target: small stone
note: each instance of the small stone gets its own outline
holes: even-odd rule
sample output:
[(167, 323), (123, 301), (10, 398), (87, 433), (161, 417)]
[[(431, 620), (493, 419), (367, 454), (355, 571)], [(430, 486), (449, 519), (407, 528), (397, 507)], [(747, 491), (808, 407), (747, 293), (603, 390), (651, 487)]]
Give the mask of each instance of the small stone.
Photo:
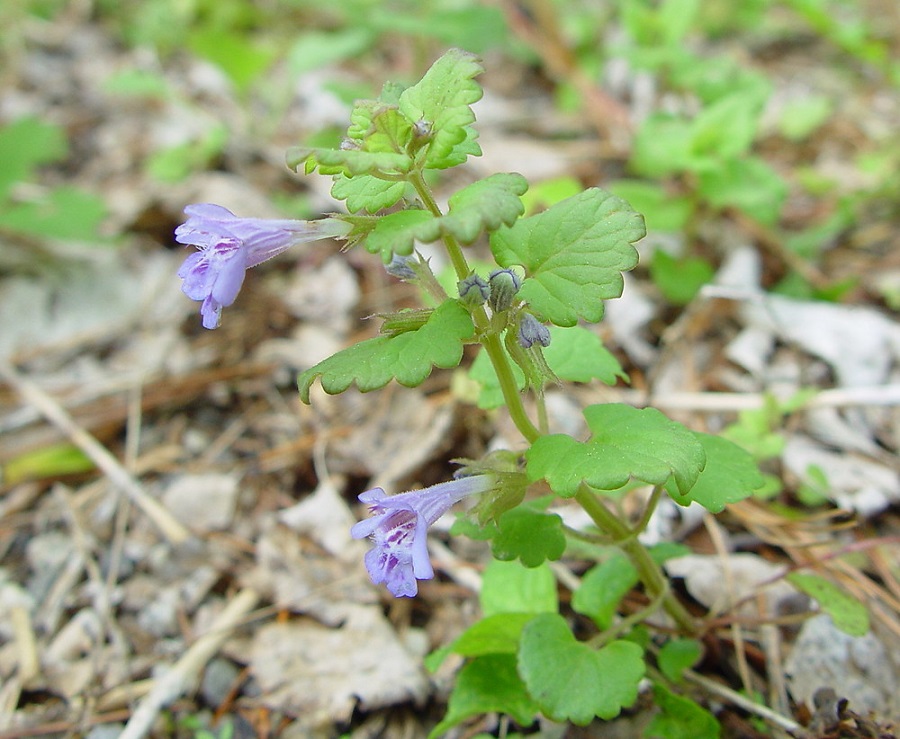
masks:
[(224, 703), (240, 673), (238, 667), (231, 661), (221, 658), (215, 658), (209, 662), (204, 672), (200, 687), (200, 692), (206, 704), (211, 707), (216, 708)]

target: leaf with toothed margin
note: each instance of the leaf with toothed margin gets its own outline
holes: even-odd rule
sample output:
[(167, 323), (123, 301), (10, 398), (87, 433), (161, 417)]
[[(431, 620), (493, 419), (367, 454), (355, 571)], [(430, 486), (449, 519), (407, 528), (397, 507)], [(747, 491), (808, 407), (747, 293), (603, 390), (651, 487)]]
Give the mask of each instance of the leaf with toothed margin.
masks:
[(603, 300), (620, 297), (624, 285), (622, 273), (635, 267), (639, 258), (633, 244), (646, 234), (643, 218), (623, 200), (603, 190), (592, 188), (558, 203), (541, 213), (518, 221), (511, 227), (498, 229), (491, 237), (491, 249), (498, 263), (504, 267), (519, 265), (525, 268), (526, 278), (518, 294), (538, 317), (560, 326), (575, 326), (579, 318), (591, 322), (598, 322), (603, 316)]
[(417, 329), (390, 336), (381, 336), (367, 340), (339, 352), (300, 374), (298, 384), (301, 400), (308, 405), (312, 383), (319, 377), (323, 388), (328, 394), (339, 394), (354, 384), (363, 393), (381, 388), (393, 379), (406, 387), (417, 387), (430, 375), (433, 367), (450, 368), (457, 366), (461, 360), (465, 341), (474, 335), (474, 326), (467, 310), (457, 300), (449, 300), (436, 308), (426, 322)]
[(651, 408), (639, 409), (621, 404), (590, 405), (583, 413), (593, 436), (586, 442), (581, 442), (562, 433), (539, 437), (526, 453), (527, 473), (530, 481), (545, 479), (556, 494), (566, 497), (574, 497), (583, 481), (600, 492), (619, 489), (632, 478), (654, 485), (662, 485), (671, 480), (675, 494), (686, 496), (697, 480), (706, 463), (704, 447), (690, 430)]
[(460, 164), (465, 160), (467, 155), (480, 155), (480, 149), (474, 140), (477, 135), (471, 125), (476, 119), (470, 106), (482, 98), (483, 91), (480, 85), (472, 79), (484, 71), (479, 58), (473, 54), (459, 49), (451, 49), (436, 61), (417, 84), (404, 90), (399, 99), (399, 109), (410, 121), (421, 122), (428, 129), (431, 140), (427, 150), (425, 164), (427, 168), (446, 168)]

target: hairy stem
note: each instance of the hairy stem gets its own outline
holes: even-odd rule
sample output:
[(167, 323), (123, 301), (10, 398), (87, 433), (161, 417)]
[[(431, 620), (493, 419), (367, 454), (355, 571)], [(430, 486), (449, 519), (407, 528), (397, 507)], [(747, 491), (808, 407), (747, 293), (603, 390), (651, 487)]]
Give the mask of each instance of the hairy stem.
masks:
[(698, 629), (693, 618), (684, 607), (670, 591), (668, 581), (661, 568), (653, 559), (647, 549), (639, 542), (630, 528), (604, 506), (593, 491), (587, 485), (582, 484), (575, 498), (601, 530), (611, 536), (617, 545), (629, 558), (636, 569), (649, 597), (654, 601), (659, 599), (665, 611), (676, 623), (682, 631), (688, 634), (696, 634)]
[[(530, 442), (535, 441), (541, 434), (530, 419), (524, 407), (508, 357), (504, 351), (498, 334), (491, 330), (490, 320), (483, 306), (479, 306), (472, 311), (472, 317), (484, 348), (495, 370), (505, 402), (512, 420), (522, 435)], [(469, 276), (471, 270), (460, 246), (456, 239), (446, 234), (443, 239), (447, 252), (458, 278), (462, 280)], [(410, 174), (410, 180), (426, 208), (436, 217), (441, 217), (442, 213), (420, 171), (416, 171)]]

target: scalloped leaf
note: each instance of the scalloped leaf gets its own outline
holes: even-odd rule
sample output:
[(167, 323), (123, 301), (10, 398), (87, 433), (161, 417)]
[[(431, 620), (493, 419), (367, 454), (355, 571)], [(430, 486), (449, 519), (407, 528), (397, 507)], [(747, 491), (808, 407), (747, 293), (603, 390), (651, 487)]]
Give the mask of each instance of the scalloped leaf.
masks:
[(658, 410), (650, 408), (640, 409), (620, 404), (606, 404), (587, 407), (583, 413), (593, 434), (588, 442), (580, 442), (567, 435), (555, 434), (539, 438), (526, 453), (528, 478), (531, 482), (544, 478), (556, 494), (566, 497), (575, 496), (582, 481), (600, 491), (617, 490), (633, 478), (657, 486), (671, 479), (677, 493), (684, 496), (695, 483), (706, 462), (706, 455), (703, 447), (692, 432), (682, 425), (667, 418)]
[(689, 505), (692, 501), (697, 502), (712, 513), (717, 513), (723, 510), (727, 504), (737, 502), (750, 496), (764, 485), (765, 481), (752, 455), (739, 446), (728, 440), (721, 437), (695, 431), (694, 435), (703, 448), (706, 456), (706, 464), (696, 482), (686, 494), (680, 495), (674, 490), (669, 491), (673, 500), (682, 505)]
[(481, 98), (483, 93), (481, 86), (472, 79), (484, 71), (479, 58), (475, 55), (459, 49), (451, 49), (436, 61), (417, 84), (403, 91), (399, 104), (400, 111), (412, 122), (423, 121), (430, 129), (431, 141), (426, 154), (426, 167), (442, 169), (462, 163), (468, 154), (480, 155), (480, 149), (474, 141), (476, 135), (471, 125), (476, 118), (470, 106)]
[(635, 268), (639, 258), (633, 244), (646, 234), (643, 218), (624, 201), (608, 192), (592, 188), (556, 204), (542, 213), (520, 220), (511, 227), (498, 230), (491, 236), (491, 248), (498, 263), (505, 267), (522, 265), (527, 275), (519, 294), (540, 317), (559, 326), (575, 326), (579, 318), (591, 322), (598, 322), (603, 316), (603, 300), (619, 297), (624, 286), (622, 272)]
[(403, 198), (407, 187), (407, 182), (385, 180), (369, 175), (358, 175), (351, 178), (342, 174), (335, 177), (331, 190), (331, 195), (338, 200), (345, 200), (348, 212), (355, 213), (363, 210), (372, 213), (391, 207)]
[(559, 559), (564, 552), (566, 543), (562, 528), (562, 520), (557, 514), (548, 514), (525, 507), (519, 507), (507, 511), (500, 516), (498, 530), (492, 541), (492, 552), (495, 558), (501, 561), (519, 560), (527, 567), (537, 567), (547, 560), (554, 561)]
[(305, 174), (310, 174), (318, 169), (321, 174), (344, 175), (350, 177), (362, 174), (374, 175), (380, 173), (391, 175), (404, 175), (411, 169), (412, 159), (408, 154), (389, 152), (371, 152), (358, 149), (334, 149), (318, 147), (293, 147), (287, 150), (286, 163), (289, 168), (297, 172), (302, 165)]
[(314, 381), (319, 378), (323, 388), (329, 394), (341, 393), (355, 383), (361, 393), (381, 388), (393, 379), (407, 387), (416, 387), (430, 375), (433, 367), (450, 368), (457, 366), (462, 358), (464, 341), (474, 336), (474, 327), (469, 313), (458, 301), (449, 300), (436, 308), (426, 323), (418, 329), (393, 336), (380, 336), (360, 343), (339, 352), (300, 374), (298, 383), (301, 400), (308, 405), (310, 389)]
[(379, 101), (363, 100), (356, 103), (351, 113), (351, 123), (347, 131), (347, 138), (356, 143), (361, 150), (371, 152), (383, 152), (406, 153), (413, 138), (412, 123), (398, 110), (397, 106), (389, 105)]
[(429, 733), (429, 739), (445, 736), (450, 729), (470, 717), (487, 713), (502, 713), (510, 716), (521, 725), (531, 724), (538, 711), (537, 705), (530, 697), (517, 673), (515, 656), (503, 654), (489, 654), (471, 660), (460, 670), (449, 698), (446, 717)]
[(639, 683), (644, 676), (645, 666), (642, 648), (633, 642), (620, 640), (612, 642), (598, 650), (576, 640), (564, 618), (557, 614), (536, 615), (523, 629), (519, 654), (519, 672), (529, 692), (547, 717), (558, 722), (570, 721), (579, 726), (587, 725), (596, 717), (612, 719), (637, 699)]
[(564, 327), (550, 326), (551, 344), (542, 350), (548, 365), (561, 380), (586, 383), (595, 378), (610, 386), (615, 385), (620, 378), (628, 383), (629, 379), (614, 355), (605, 347), (599, 336), (582, 326)]
[(374, 254), (380, 254), (385, 265), (390, 262), (393, 254), (404, 256), (412, 254), (416, 240), (426, 243), (439, 239), (440, 229), (436, 223), (437, 219), (428, 211), (417, 209), (403, 210), (380, 217), (374, 227), (368, 232), (364, 242), (366, 250)]
[(575, 611), (591, 618), (602, 629), (608, 628), (612, 623), (620, 603), (624, 597), (640, 580), (637, 570), (625, 554), (616, 550), (608, 559), (592, 568), (582, 579), (581, 585), (575, 592), (572, 599), (572, 606)]
[(367, 234), (365, 242), (366, 249), (372, 253), (380, 253), (385, 263), (390, 261), (392, 254), (404, 256), (411, 254), (416, 241), (423, 243), (433, 243), (448, 234), (464, 244), (472, 243), (485, 229), (492, 230), (504, 224), (513, 223), (523, 213), (523, 207), (519, 196), (527, 190), (527, 182), (518, 174), (499, 173), (475, 182), (459, 191), (449, 199), (449, 214), (436, 218), (427, 211), (419, 209), (404, 210), (381, 217), (378, 222)]
[(525, 212), (521, 197), (528, 189), (528, 181), (518, 173), (497, 173), (475, 182), (456, 192), (449, 200), (449, 212), (441, 220), (441, 226), (443, 231), (452, 235), (463, 244), (472, 244), (483, 231), (492, 232), (503, 226), (510, 226)]

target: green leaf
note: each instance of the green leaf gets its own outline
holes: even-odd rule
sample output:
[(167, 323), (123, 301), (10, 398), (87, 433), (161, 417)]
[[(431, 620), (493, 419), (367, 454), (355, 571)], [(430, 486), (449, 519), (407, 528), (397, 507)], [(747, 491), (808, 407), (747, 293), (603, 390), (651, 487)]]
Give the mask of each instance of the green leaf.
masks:
[(750, 496), (764, 485), (765, 481), (752, 455), (741, 447), (722, 437), (696, 432), (694, 436), (704, 450), (706, 457), (706, 464), (695, 483), (685, 495), (679, 495), (675, 490), (670, 490), (671, 497), (679, 504), (687, 505), (692, 501), (698, 503), (711, 512), (716, 513), (722, 511), (727, 504), (737, 502)]
[(14, 457), (5, 463), (2, 468), (3, 478), (6, 484), (14, 485), (24, 481), (69, 474), (86, 472), (95, 468), (95, 463), (77, 447), (65, 442), (43, 447)]
[(513, 654), (517, 653), (521, 633), (525, 625), (535, 617), (535, 613), (499, 613), (482, 619), (471, 626), (456, 639), (451, 648), (454, 653), (468, 657), (474, 657), (489, 654)]
[(813, 95), (797, 98), (786, 101), (779, 115), (778, 126), (779, 130), (784, 137), (795, 143), (804, 140), (828, 120), (830, 119), (834, 111), (834, 106), (829, 98), (823, 95)]
[(560, 379), (584, 383), (597, 379), (608, 385), (615, 385), (619, 379), (627, 382), (629, 378), (614, 355), (606, 349), (598, 335), (582, 326), (567, 327), (550, 326), (551, 344), (542, 350), (548, 365)]
[(347, 138), (356, 143), (360, 150), (373, 153), (406, 153), (413, 137), (412, 124), (397, 108), (379, 101), (361, 100), (356, 102), (351, 114), (351, 123), (347, 131)]
[(674, 305), (683, 306), (689, 303), (704, 284), (710, 282), (714, 275), (714, 270), (711, 264), (705, 259), (694, 257), (677, 258), (670, 255), (662, 249), (656, 249), (651, 260), (650, 271), (652, 280), (660, 290), (667, 301)]
[(499, 519), (499, 530), (492, 541), (492, 551), (495, 558), (502, 561), (519, 560), (527, 567), (536, 567), (546, 560), (554, 561), (560, 558), (565, 550), (566, 542), (562, 529), (562, 520), (557, 514), (547, 514), (524, 507), (520, 507), (504, 512)]
[(459, 673), (448, 702), (447, 716), (430, 732), (429, 737), (437, 737), (443, 735), (451, 728), (472, 716), (488, 713), (500, 713), (510, 715), (518, 724), (527, 725), (531, 723), (538, 711), (537, 705), (529, 696), (522, 681), (517, 672), (515, 658), (510, 655), (488, 655), (471, 660)]
[(608, 189), (616, 195), (629, 203), (633, 208), (644, 216), (648, 230), (671, 231), (682, 231), (690, 216), (694, 206), (688, 197), (675, 195), (667, 191), (661, 184), (637, 180), (619, 180), (609, 184)]
[(380, 253), (384, 264), (390, 263), (393, 253), (404, 257), (412, 254), (416, 240), (427, 243), (438, 238), (422, 238), (439, 234), (439, 229), (435, 224), (437, 219), (428, 211), (416, 209), (407, 209), (379, 217), (374, 228), (368, 234), (364, 241), (366, 250), (374, 254)]
[(848, 635), (856, 637), (864, 636), (869, 630), (869, 615), (865, 605), (852, 595), (829, 580), (817, 575), (794, 572), (789, 574), (786, 579), (800, 590), (816, 600), (821, 608), (830, 616), (836, 627)]
[(344, 60), (358, 57), (369, 48), (375, 39), (375, 35), (367, 28), (360, 25), (335, 31), (318, 31), (305, 29), (291, 48), (285, 58), (292, 75), (297, 76), (313, 70), (327, 67)]
[(596, 717), (609, 720), (619, 714), (622, 708), (632, 705), (637, 697), (638, 685), (644, 674), (643, 650), (636, 643), (625, 641), (614, 641), (598, 650), (576, 640), (564, 619), (557, 614), (544, 614), (536, 617), (525, 626), (522, 635), (519, 656), (519, 671), (531, 696), (535, 699), (544, 714), (553, 721), (568, 721), (581, 726), (587, 725)]
[(760, 222), (770, 226), (778, 222), (788, 191), (788, 187), (785, 181), (774, 169), (761, 159), (754, 157), (746, 156), (739, 159), (730, 160), (711, 170), (700, 174), (698, 183), (700, 194), (715, 208), (736, 207)]
[(206, 27), (191, 32), (188, 42), (191, 51), (219, 66), (228, 76), (239, 91), (246, 92), (252, 83), (272, 64), (279, 52), (277, 48), (270, 44), (251, 44), (246, 34)]
[[(550, 326), (551, 345), (543, 349), (544, 358), (551, 369), (560, 379), (576, 382), (588, 382), (592, 379), (598, 379), (609, 385), (615, 385), (618, 379), (628, 380), (617, 359), (603, 345), (598, 336), (584, 327), (564, 327)], [(469, 369), (469, 378), (480, 385), (476, 406), (483, 409), (497, 408), (505, 403), (495, 371), (485, 352), (480, 352)], [(525, 388), (525, 377), (518, 364), (510, 363), (519, 390)]]
[(457, 366), (462, 358), (463, 342), (474, 335), (474, 327), (468, 311), (457, 301), (449, 300), (435, 309), (428, 321), (419, 329), (392, 336), (382, 336), (367, 340), (341, 351), (300, 374), (298, 381), (300, 396), (303, 402), (308, 404), (310, 389), (316, 378), (320, 378), (324, 390), (330, 394), (339, 394), (355, 383), (361, 392), (379, 389), (393, 379), (406, 387), (414, 387), (420, 384), (430, 375), (433, 366), (448, 368)]
[(310, 174), (318, 169), (321, 174), (345, 175), (349, 177), (364, 174), (374, 175), (380, 173), (390, 175), (405, 175), (412, 166), (412, 159), (406, 153), (380, 152), (369, 152), (356, 149), (333, 149), (318, 147), (291, 147), (286, 154), (286, 163), (289, 168), (297, 172), (303, 164), (304, 174)]
[(547, 564), (529, 569), (517, 561), (505, 562), (492, 560), (484, 571), (480, 601), (482, 611), (486, 617), (501, 613), (556, 613), (558, 606), (558, 599), (555, 577)]
[(73, 187), (65, 186), (48, 191), (41, 200), (34, 202), (24, 202), (0, 209), (0, 228), (43, 238), (78, 241), (95, 243), (106, 240), (98, 238), (98, 229), (107, 213), (106, 204), (100, 197)]
[(690, 699), (675, 694), (660, 684), (653, 684), (654, 700), (660, 711), (653, 718), (644, 730), (642, 736), (648, 739), (719, 739), (721, 728), (717, 720), (712, 714)]
[(64, 130), (59, 126), (44, 122), (36, 118), (27, 117), (15, 121), (0, 129), (0, 193), (0, 198), (4, 197), (14, 183), (27, 181), (32, 178), (36, 167), (64, 158), (67, 153), (67, 144)]
[(516, 173), (498, 173), (473, 183), (458, 191), (448, 199), (449, 213), (439, 220), (442, 232), (452, 235), (463, 244), (471, 244), (483, 231), (492, 232), (504, 225), (509, 227), (523, 214), (524, 206), (520, 197), (528, 188), (528, 180)]
[(593, 567), (584, 577), (580, 586), (573, 596), (572, 605), (575, 611), (589, 617), (603, 630), (611, 625), (621, 600), (640, 580), (636, 569), (627, 557), (619, 551), (614, 551), (607, 560)]
[(657, 410), (651, 408), (639, 409), (620, 404), (592, 405), (583, 412), (593, 435), (589, 441), (583, 443), (561, 433), (540, 437), (526, 453), (528, 479), (533, 482), (543, 478), (557, 494), (566, 497), (575, 496), (582, 481), (601, 491), (617, 490), (633, 478), (655, 485), (662, 484), (672, 477), (675, 490), (681, 495), (686, 494), (694, 484), (705, 464), (704, 448), (694, 434), (682, 425), (667, 418)]
[(519, 196), (527, 187), (527, 183), (520, 175), (500, 173), (476, 182), (455, 193), (449, 200), (449, 213), (443, 217), (434, 217), (429, 211), (414, 209), (404, 210), (381, 217), (366, 239), (366, 249), (372, 253), (380, 253), (385, 263), (390, 261), (392, 254), (407, 255), (412, 253), (415, 242), (432, 243), (447, 235), (452, 236), (464, 244), (472, 243), (484, 229), (494, 230), (503, 224), (513, 223), (524, 210)]
[(657, 663), (664, 676), (673, 682), (681, 682), (683, 678), (683, 672), (698, 662), (703, 652), (702, 644), (694, 639), (678, 638), (666, 642), (661, 649), (657, 657)]
[(700, 111), (692, 123), (691, 155), (694, 159), (694, 167), (696, 171), (704, 168), (703, 164), (709, 159), (725, 160), (740, 157), (748, 151), (755, 137), (762, 103), (761, 95), (750, 94), (745, 90), (739, 90), (717, 101)]
[(332, 196), (338, 200), (345, 200), (348, 212), (355, 213), (362, 210), (372, 213), (394, 206), (404, 196), (407, 186), (407, 182), (385, 180), (369, 175), (362, 174), (351, 177), (342, 174), (335, 177), (331, 190)]
[(636, 174), (651, 178), (660, 178), (689, 170), (692, 161), (690, 149), (692, 129), (689, 121), (666, 113), (654, 113), (646, 118), (635, 135), (629, 167)]
[(520, 220), (514, 226), (497, 230), (491, 237), (491, 249), (500, 266), (523, 265), (527, 275), (519, 294), (538, 316), (559, 326), (574, 326), (580, 318), (593, 322), (600, 321), (603, 313), (603, 300), (620, 297), (623, 287), (622, 272), (637, 265), (637, 252), (631, 244), (646, 235), (643, 220), (626, 202), (603, 190), (592, 188), (556, 204), (542, 213)]
[(412, 122), (422, 122), (430, 128), (431, 142), (426, 153), (426, 166), (430, 168), (446, 168), (462, 163), (469, 153), (480, 154), (480, 150), (474, 143), (475, 133), (471, 126), (476, 117), (470, 106), (482, 97), (482, 87), (472, 79), (484, 71), (480, 61), (474, 54), (457, 49), (451, 49), (434, 63), (419, 83), (405, 90), (400, 97), (400, 111)]

